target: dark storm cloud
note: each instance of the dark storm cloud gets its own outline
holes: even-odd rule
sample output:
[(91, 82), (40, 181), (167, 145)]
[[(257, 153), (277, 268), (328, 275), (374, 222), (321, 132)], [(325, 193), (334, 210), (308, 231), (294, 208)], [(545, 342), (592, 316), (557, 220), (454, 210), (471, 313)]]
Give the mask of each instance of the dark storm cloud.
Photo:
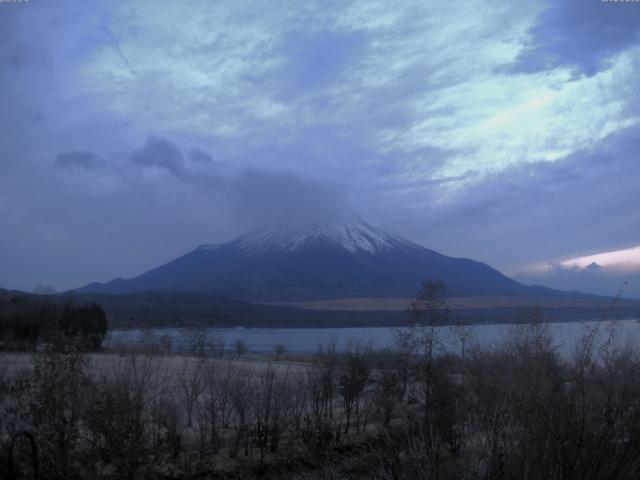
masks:
[(143, 147), (134, 151), (131, 155), (131, 160), (136, 164), (146, 167), (155, 167), (165, 169), (177, 177), (184, 178), (187, 174), (184, 163), (185, 157), (181, 150), (172, 142), (165, 138), (152, 135), (147, 140)]
[(101, 168), (105, 166), (106, 160), (98, 154), (86, 151), (71, 151), (58, 154), (55, 160), (55, 167), (70, 171), (85, 170), (93, 170)]
[(548, 7), (539, 16), (536, 23), (529, 31), (530, 40), (524, 51), (520, 55), (514, 70), (522, 72), (534, 72), (547, 70), (562, 66), (572, 67), (576, 76), (583, 75), (590, 76), (609, 66), (614, 55), (638, 42), (640, 31), (640, 9), (635, 2), (608, 2), (600, 0), (563, 0), (550, 2)]
[[(340, 181), (311, 177), (291, 170), (251, 167), (218, 171), (210, 153), (198, 148), (190, 148), (186, 157), (182, 148), (170, 139), (151, 135), (143, 147), (135, 150), (130, 156), (133, 162), (144, 167), (153, 167), (165, 169), (189, 184), (194, 191), (205, 191), (214, 196), (219, 203), (229, 207), (237, 221), (236, 225), (243, 230), (267, 224), (289, 224), (329, 222), (347, 218), (352, 214), (351, 204), (347, 197), (345, 186)], [(253, 151), (251, 155), (278, 155), (296, 158), (297, 150), (263, 151)]]
[(299, 176), (290, 172), (282, 171), (247, 169), (238, 177), (231, 180), (228, 192), (230, 204), (239, 220), (248, 228), (267, 224), (296, 224), (332, 222), (348, 218), (352, 213), (345, 191), (340, 184)]

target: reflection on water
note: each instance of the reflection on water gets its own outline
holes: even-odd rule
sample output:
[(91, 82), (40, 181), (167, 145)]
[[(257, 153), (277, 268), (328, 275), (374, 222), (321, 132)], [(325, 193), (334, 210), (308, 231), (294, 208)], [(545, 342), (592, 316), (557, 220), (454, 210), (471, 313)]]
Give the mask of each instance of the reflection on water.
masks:
[[(256, 353), (273, 352), (275, 345), (285, 345), (288, 352), (303, 353), (315, 352), (319, 346), (335, 343), (338, 350), (343, 349), (351, 341), (368, 344), (377, 349), (392, 346), (394, 337), (392, 329), (384, 327), (370, 328), (302, 328), (206, 329), (210, 334), (223, 335), (229, 350), (238, 339), (245, 342), (251, 352)], [(588, 329), (598, 328), (596, 345), (608, 337), (608, 331), (614, 326), (616, 341), (621, 348), (629, 346), (636, 348), (640, 343), (640, 324), (636, 319), (614, 321), (614, 323), (593, 321), (581, 322), (550, 323), (550, 328), (556, 348), (565, 356), (570, 356), (575, 350), (576, 344)], [(181, 328), (157, 328), (145, 330), (112, 330), (105, 341), (107, 346), (122, 344), (136, 344), (150, 334), (156, 337), (170, 336), (173, 349), (179, 351), (185, 350), (190, 337), (190, 330)], [(507, 338), (516, 326), (507, 324), (473, 325), (464, 327), (465, 336), (468, 336), (467, 347), (472, 344), (490, 348), (498, 345)], [(439, 327), (439, 332), (442, 339), (442, 350), (455, 352), (461, 349), (460, 331), (450, 327)]]

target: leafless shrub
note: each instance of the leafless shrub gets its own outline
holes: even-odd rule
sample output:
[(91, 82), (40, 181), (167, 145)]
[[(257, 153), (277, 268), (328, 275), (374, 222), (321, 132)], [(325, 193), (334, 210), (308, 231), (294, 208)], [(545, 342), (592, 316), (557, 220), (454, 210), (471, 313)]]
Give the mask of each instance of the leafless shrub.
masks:
[(34, 431), (41, 455), (43, 472), (50, 478), (66, 479), (81, 475), (81, 466), (76, 462), (82, 434), (80, 420), (85, 409), (88, 388), (86, 355), (71, 345), (64, 344), (61, 339), (46, 347), (43, 352), (35, 354), (33, 358), (33, 374), (27, 391), (28, 397), (23, 400), (28, 410), (25, 420), (29, 422), (29, 428)]
[(139, 393), (132, 388), (127, 377), (118, 377), (113, 379), (104, 378), (96, 384), (90, 400), (86, 416), (86, 427), (88, 431), (88, 438), (92, 447), (94, 460), (114, 466), (119, 478), (133, 479), (142, 463), (149, 443), (147, 437), (144, 407), (144, 400)]

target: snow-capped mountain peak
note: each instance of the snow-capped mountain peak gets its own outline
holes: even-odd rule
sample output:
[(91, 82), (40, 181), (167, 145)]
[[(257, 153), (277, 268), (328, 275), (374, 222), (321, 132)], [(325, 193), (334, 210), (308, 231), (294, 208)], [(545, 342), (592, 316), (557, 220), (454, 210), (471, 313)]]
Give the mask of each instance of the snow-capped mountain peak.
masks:
[(84, 292), (121, 293), (138, 292), (146, 290), (176, 290), (218, 294), (230, 297), (264, 302), (367, 297), (411, 297), (426, 279), (444, 280), (453, 296), (497, 295), (530, 295), (530, 288), (519, 284), (486, 265), (470, 260), (447, 257), (362, 221), (351, 219), (347, 222), (321, 223), (283, 227), (282, 225), (254, 230), (221, 245), (203, 245), (197, 249), (132, 279), (121, 279), (102, 284), (91, 284), (84, 288)]
[(363, 221), (344, 223), (325, 223), (291, 227), (268, 227), (255, 230), (239, 237), (231, 243), (241, 250), (251, 253), (270, 251), (292, 252), (300, 248), (321, 244), (341, 247), (352, 253), (361, 252), (375, 253), (383, 250), (400, 248), (404, 249), (417, 247), (417, 245), (384, 230), (370, 225)]

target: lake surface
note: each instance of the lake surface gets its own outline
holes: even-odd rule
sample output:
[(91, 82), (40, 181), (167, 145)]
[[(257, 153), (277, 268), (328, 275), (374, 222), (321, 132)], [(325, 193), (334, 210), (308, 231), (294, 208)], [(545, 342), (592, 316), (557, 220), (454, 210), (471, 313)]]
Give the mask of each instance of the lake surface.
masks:
[[(364, 344), (368, 344), (377, 349), (394, 346), (394, 329), (382, 327), (370, 328), (304, 328), (200, 329), (212, 337), (220, 335), (224, 337), (227, 349), (232, 350), (234, 341), (243, 340), (252, 353), (265, 353), (272, 352), (277, 344), (285, 345), (288, 352), (297, 353), (311, 353), (317, 351), (319, 347), (335, 343), (338, 350), (342, 350), (351, 342), (356, 341)], [(615, 333), (615, 341), (619, 347), (629, 347), (637, 348), (640, 344), (640, 322), (634, 319), (611, 322), (596, 321), (548, 323), (555, 347), (564, 356), (569, 356), (573, 353), (580, 338), (590, 329), (597, 329), (597, 345), (603, 343), (612, 329)], [(106, 346), (142, 344), (150, 340), (165, 336), (170, 338), (173, 351), (186, 351), (193, 330), (181, 328), (158, 328), (154, 329), (113, 330), (109, 333), (105, 342)], [(485, 325), (487, 324), (465, 326), (466, 346), (473, 344), (488, 348), (497, 346), (515, 332), (516, 325), (505, 324)], [(438, 327), (438, 333), (442, 341), (442, 351), (458, 352), (461, 350), (460, 331), (450, 327)]]

